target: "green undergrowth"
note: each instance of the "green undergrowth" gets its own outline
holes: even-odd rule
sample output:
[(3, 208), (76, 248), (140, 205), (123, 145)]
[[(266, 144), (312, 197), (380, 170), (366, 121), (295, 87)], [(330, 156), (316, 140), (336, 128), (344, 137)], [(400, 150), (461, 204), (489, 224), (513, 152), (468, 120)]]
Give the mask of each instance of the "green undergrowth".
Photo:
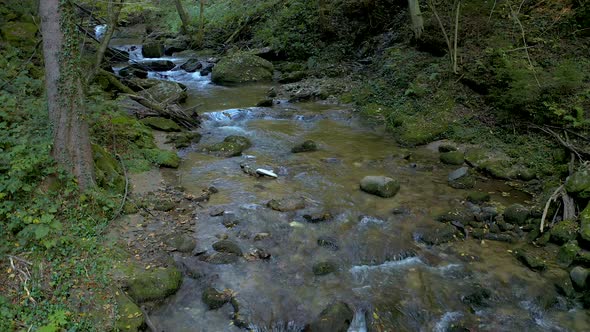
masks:
[(0, 120), (0, 270), (0, 331), (102, 331), (113, 326), (117, 308), (113, 300), (112, 283), (107, 276), (117, 255), (104, 245), (103, 237), (120, 205), (125, 185), (124, 171), (116, 154), (125, 163), (127, 172), (145, 170), (178, 157), (174, 154), (157, 149), (151, 131), (138, 121), (129, 117), (117, 108), (115, 103), (107, 100), (99, 94), (94, 94), (87, 102), (95, 162), (97, 188), (79, 193), (76, 180), (57, 167), (50, 155), (52, 140), (45, 98), (41, 55), (31, 47), (16, 48), (4, 43), (0, 53)]

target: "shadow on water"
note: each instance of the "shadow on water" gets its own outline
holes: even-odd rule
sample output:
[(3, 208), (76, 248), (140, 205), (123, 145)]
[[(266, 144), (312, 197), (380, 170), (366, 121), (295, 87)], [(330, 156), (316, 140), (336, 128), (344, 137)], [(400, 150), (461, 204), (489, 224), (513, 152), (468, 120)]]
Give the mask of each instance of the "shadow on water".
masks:
[[(150, 73), (150, 77), (181, 82), (188, 87), (189, 97), (187, 107), (197, 105), (203, 117), (202, 143), (179, 152), (185, 160), (177, 173), (181, 184), (188, 192), (199, 193), (203, 187), (215, 186), (220, 192), (212, 197), (207, 206), (196, 211), (195, 237), (200, 251), (212, 252), (212, 243), (226, 237), (238, 245), (246, 255), (260, 249), (271, 254), (270, 259), (239, 260), (231, 264), (210, 264), (197, 257), (175, 257), (190, 272), (179, 292), (152, 313), (152, 319), (166, 331), (240, 331), (232, 322), (233, 310), (230, 305), (209, 312), (200, 297), (204, 287), (212, 286), (219, 290), (232, 289), (241, 312), (253, 331), (300, 331), (327, 306), (336, 301), (344, 301), (357, 311), (349, 331), (447, 331), (458, 324), (474, 331), (558, 331), (577, 330), (588, 323), (585, 311), (577, 309), (558, 311), (542, 303), (547, 284), (535, 273), (518, 264), (505, 243), (464, 240), (432, 247), (415, 242), (416, 232), (436, 226), (433, 216), (464, 201), (467, 192), (450, 188), (445, 181), (452, 167), (439, 164), (437, 154), (425, 148), (402, 149), (388, 136), (367, 126), (345, 107), (320, 103), (280, 104), (272, 108), (253, 107), (264, 96), (270, 85), (250, 85), (238, 87), (223, 87), (211, 84), (210, 77), (175, 69), (165, 73)], [(221, 141), (228, 135), (244, 135), (254, 143), (241, 157), (222, 158), (200, 152), (200, 146)], [(360, 179), (367, 175), (384, 175), (399, 179), (402, 189), (393, 199), (383, 199), (363, 193), (358, 188)], [(490, 193), (494, 200), (503, 204), (523, 201), (529, 198), (500, 182), (482, 179), (475, 188)], [(304, 199), (305, 208), (290, 212), (278, 212), (265, 207), (269, 200), (286, 197)], [(243, 161), (279, 173), (279, 179), (256, 178), (244, 174), (239, 167)], [(317, 152), (294, 154), (289, 151), (296, 143), (310, 139), (316, 141), (320, 148)], [(314, 264), (328, 262), (335, 267), (332, 273), (321, 276), (314, 272)], [(330, 221), (309, 223), (305, 215), (330, 213)], [(221, 208), (226, 212), (221, 216), (211, 216), (210, 211)], [(179, 64), (183, 58), (165, 57)], [(411, 162), (403, 157), (412, 152)]]

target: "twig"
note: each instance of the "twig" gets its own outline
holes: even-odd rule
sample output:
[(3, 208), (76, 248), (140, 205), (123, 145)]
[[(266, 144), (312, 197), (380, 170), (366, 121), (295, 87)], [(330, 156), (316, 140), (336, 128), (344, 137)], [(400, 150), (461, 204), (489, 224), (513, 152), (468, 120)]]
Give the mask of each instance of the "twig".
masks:
[(513, 17), (513, 18), (520, 28), (523, 42), (528, 61), (532, 71), (538, 87), (541, 87), (539, 80), (537, 76), (536, 71), (531, 59), (530, 55), (528, 51), (528, 46), (526, 41), (526, 37), (523, 25), (518, 17), (518, 13), (515, 13), (512, 8), (512, 6), (510, 6), (511, 13)]
[(561, 186), (559, 186), (549, 198), (544, 208), (540, 225), (540, 232), (542, 233), (544, 230), (544, 225), (547, 215), (551, 202), (555, 201), (561, 192), (564, 188), (564, 187), (563, 183)]
[(491, 19), (494, 11), (497, 4), (497, 0), (494, 0), (494, 2), (491, 10), (489, 16), (488, 21), (488, 25), (491, 21)]
[(154, 332), (158, 332), (158, 330), (154, 324), (151, 320), (144, 306), (141, 306), (140, 309), (142, 312), (144, 316), (146, 324), (151, 331)]
[(111, 221), (117, 218), (121, 213), (124, 207), (128, 195), (129, 179), (127, 174), (126, 169), (121, 156), (118, 154), (116, 154), (116, 157), (119, 161), (123, 170), (125, 178), (125, 189), (121, 204), (119, 208), (111, 220)]

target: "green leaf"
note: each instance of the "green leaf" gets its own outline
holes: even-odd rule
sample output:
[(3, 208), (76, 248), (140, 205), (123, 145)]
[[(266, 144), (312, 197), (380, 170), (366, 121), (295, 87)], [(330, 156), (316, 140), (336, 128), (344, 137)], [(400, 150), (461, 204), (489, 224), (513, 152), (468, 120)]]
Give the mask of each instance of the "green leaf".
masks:
[(35, 226), (35, 232), (34, 230), (36, 240), (39, 240), (45, 237), (49, 234), (50, 230), (49, 226), (42, 224)]

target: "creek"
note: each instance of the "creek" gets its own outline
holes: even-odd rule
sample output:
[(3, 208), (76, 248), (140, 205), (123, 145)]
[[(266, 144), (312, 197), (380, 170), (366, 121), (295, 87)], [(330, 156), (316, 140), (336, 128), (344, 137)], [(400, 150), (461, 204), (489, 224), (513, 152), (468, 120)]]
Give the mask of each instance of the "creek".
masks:
[[(204, 188), (214, 186), (220, 191), (195, 212), (196, 223), (194, 234), (199, 251), (211, 252), (213, 243), (226, 238), (239, 246), (246, 256), (256, 249), (269, 253), (270, 259), (241, 259), (229, 264), (214, 264), (200, 260), (198, 256), (176, 257), (177, 261), (199, 277), (186, 277), (180, 290), (151, 314), (151, 320), (164, 331), (239, 331), (232, 321), (233, 308), (228, 304), (217, 310), (208, 310), (200, 296), (206, 287), (232, 290), (242, 317), (256, 331), (300, 331), (331, 303), (342, 300), (355, 311), (355, 321), (348, 331), (465, 331), (457, 325), (480, 331), (577, 331), (586, 326), (588, 318), (584, 310), (567, 304), (567, 300), (553, 291), (548, 280), (518, 262), (512, 252), (514, 244), (487, 240), (457, 239), (437, 245), (428, 245), (419, 240), (440, 225), (435, 215), (464, 204), (468, 191), (453, 189), (447, 183), (447, 175), (458, 167), (440, 164), (437, 144), (409, 149), (400, 147), (384, 130), (365, 122), (347, 106), (315, 102), (293, 104), (284, 100), (270, 108), (253, 106), (266, 96), (270, 83), (225, 87), (211, 84), (210, 77), (175, 69), (167, 72), (149, 72), (149, 77), (174, 81), (187, 85), (189, 97), (185, 107), (197, 106), (203, 122), (199, 132), (204, 136), (198, 145), (178, 151), (184, 161), (174, 175), (187, 192), (197, 194)], [(224, 158), (201, 152), (199, 146), (219, 142), (229, 135), (246, 136), (253, 145), (240, 157)], [(359, 191), (359, 180), (368, 175), (384, 175), (401, 181), (401, 191), (393, 198), (385, 199)], [(500, 181), (479, 177), (474, 191), (490, 192), (493, 201), (503, 205), (526, 201), (529, 197)], [(267, 207), (268, 200), (297, 197), (306, 203), (303, 209), (280, 213)], [(278, 179), (250, 176), (241, 171), (241, 163), (276, 171)], [(319, 145), (319, 151), (293, 154), (290, 148), (305, 140), (313, 140)], [(317, 262), (331, 262), (336, 271), (322, 276), (314, 274), (313, 267)], [(304, 216), (328, 213), (332, 216), (325, 221), (310, 224)], [(181, 65), (188, 56), (163, 57)], [(319, 245), (318, 239), (329, 239), (331, 246)], [(131, 56), (141, 61), (141, 53), (136, 50)], [(225, 212), (220, 217), (211, 215), (220, 210)]]

